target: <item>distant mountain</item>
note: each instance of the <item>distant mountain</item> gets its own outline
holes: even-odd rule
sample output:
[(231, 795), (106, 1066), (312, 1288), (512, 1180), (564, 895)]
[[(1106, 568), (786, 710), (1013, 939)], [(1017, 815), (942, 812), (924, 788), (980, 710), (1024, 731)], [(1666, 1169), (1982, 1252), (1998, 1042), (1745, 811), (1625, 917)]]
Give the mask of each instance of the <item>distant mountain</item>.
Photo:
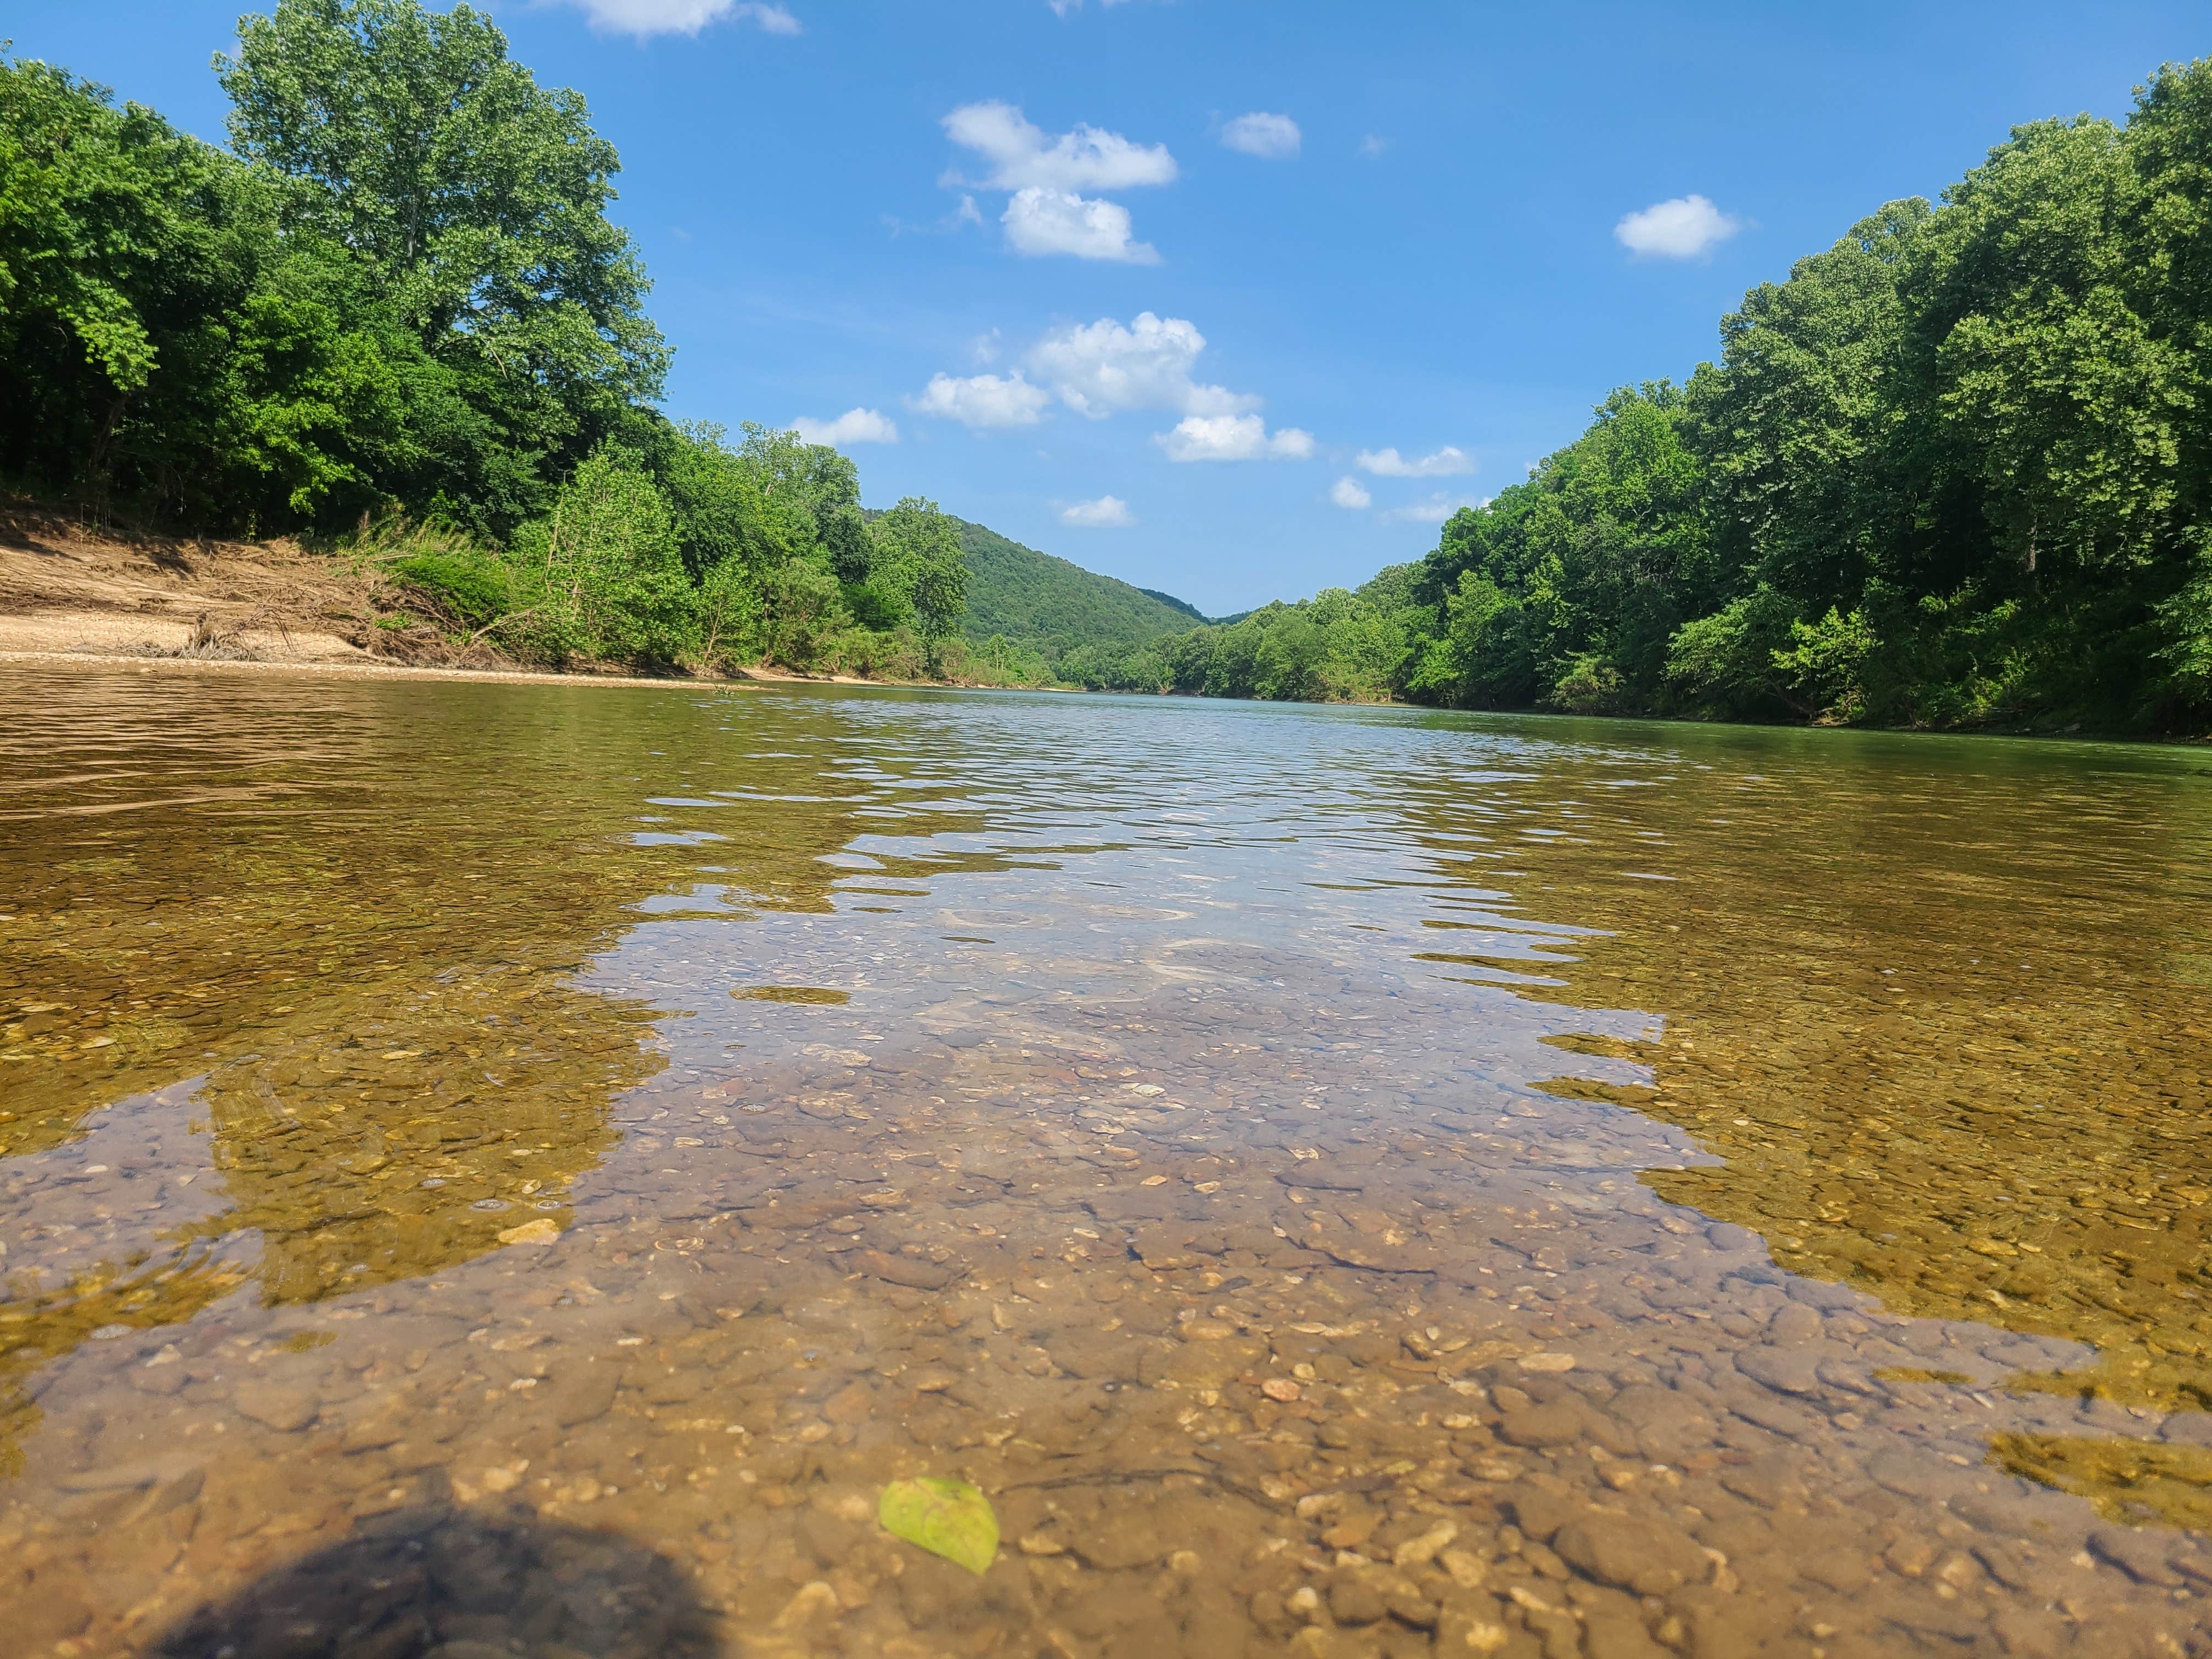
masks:
[(1194, 607), (1170, 595), (1142, 589), (1012, 541), (980, 525), (957, 520), (969, 579), (968, 610), (961, 631), (978, 645), (995, 635), (1040, 652), (1054, 660), (1079, 645), (1139, 646), (1166, 634), (1179, 634), (1207, 619)]
[(1197, 623), (1205, 623), (1210, 620), (1195, 607), (1182, 600), (1167, 593), (1147, 588), (1138, 588), (1138, 592), (1182, 612)]

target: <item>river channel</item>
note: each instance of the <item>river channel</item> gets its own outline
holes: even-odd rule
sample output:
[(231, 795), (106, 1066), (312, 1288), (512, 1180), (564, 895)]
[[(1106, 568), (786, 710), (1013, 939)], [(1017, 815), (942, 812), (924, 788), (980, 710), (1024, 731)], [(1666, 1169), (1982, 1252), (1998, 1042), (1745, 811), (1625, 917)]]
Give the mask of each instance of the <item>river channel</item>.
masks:
[[(848, 1656), (1504, 1657), (2212, 1654), (2212, 756), (2185, 750), (1018, 694), (383, 682), (205, 671), (54, 672), (0, 668), (0, 1640), (11, 1656), (322, 1659)], [(979, 1577), (877, 1524), (885, 1483), (928, 1474), (972, 1482), (996, 1510), (1000, 1553)]]

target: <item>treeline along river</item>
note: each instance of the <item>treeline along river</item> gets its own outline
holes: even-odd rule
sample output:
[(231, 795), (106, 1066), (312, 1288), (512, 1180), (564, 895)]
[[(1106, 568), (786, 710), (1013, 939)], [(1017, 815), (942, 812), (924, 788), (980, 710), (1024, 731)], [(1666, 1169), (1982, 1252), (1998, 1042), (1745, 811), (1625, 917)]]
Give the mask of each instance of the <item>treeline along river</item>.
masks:
[[(21, 1654), (1656, 1655), (2175, 1654), (2212, 1642), (2212, 1374), (2203, 1299), (2212, 1006), (2212, 774), (2184, 750), (1035, 695), (389, 684), (234, 673), (9, 670), (0, 688), (0, 1607)], [(973, 1482), (997, 1512), (1000, 1548), (979, 1577), (877, 1525), (883, 1486), (919, 1474)]]

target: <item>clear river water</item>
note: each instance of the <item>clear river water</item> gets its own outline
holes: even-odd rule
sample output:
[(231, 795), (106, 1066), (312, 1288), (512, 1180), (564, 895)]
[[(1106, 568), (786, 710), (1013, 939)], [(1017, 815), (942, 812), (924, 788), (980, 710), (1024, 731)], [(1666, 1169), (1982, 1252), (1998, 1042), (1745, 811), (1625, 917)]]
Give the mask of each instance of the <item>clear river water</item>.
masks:
[[(2203, 1655), (2212, 1639), (2212, 755), (2185, 750), (1014, 694), (355, 681), (208, 671), (15, 668), (0, 671), (0, 1638), (9, 1655), (381, 1659), (689, 1656), (1545, 1656)], [(877, 1524), (884, 1485), (922, 1474), (972, 1482), (996, 1510), (1000, 1553), (979, 1577)]]

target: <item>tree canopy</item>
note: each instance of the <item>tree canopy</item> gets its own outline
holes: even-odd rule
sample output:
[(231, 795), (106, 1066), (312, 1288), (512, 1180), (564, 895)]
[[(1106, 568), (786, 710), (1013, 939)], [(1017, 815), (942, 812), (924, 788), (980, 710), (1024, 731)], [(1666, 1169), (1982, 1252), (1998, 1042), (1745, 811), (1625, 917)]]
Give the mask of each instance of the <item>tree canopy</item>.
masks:
[(0, 58), (0, 341), (19, 394), (0, 406), (0, 473), (15, 486), (196, 532), (361, 533), (419, 605), (454, 633), (543, 659), (848, 666), (916, 676), (959, 663), (967, 580), (957, 522), (920, 497), (869, 515), (850, 459), (785, 431), (671, 422), (656, 407), (670, 354), (643, 308), (649, 284), (629, 236), (609, 217), (620, 161), (574, 91), (539, 87), (488, 15), (465, 4), (434, 13), (417, 0), (278, 0), (271, 14), (241, 19), (237, 49), (214, 64), (232, 104), (225, 151), (47, 64)]
[(1243, 696), (1394, 695), (1451, 706), (1910, 724), (2089, 723), (2111, 730), (2200, 726), (2212, 713), (2212, 59), (2160, 70), (2121, 125), (2086, 117), (2021, 125), (1942, 198), (1888, 203), (1721, 320), (1719, 356), (1688, 378), (1615, 391), (1583, 434), (1486, 504), (1455, 514), (1426, 557), (1362, 589), (1382, 644), (1352, 646), (1341, 597), (1267, 608), (1235, 629), (1197, 630), (1095, 670), (1094, 684), (1147, 681)]

